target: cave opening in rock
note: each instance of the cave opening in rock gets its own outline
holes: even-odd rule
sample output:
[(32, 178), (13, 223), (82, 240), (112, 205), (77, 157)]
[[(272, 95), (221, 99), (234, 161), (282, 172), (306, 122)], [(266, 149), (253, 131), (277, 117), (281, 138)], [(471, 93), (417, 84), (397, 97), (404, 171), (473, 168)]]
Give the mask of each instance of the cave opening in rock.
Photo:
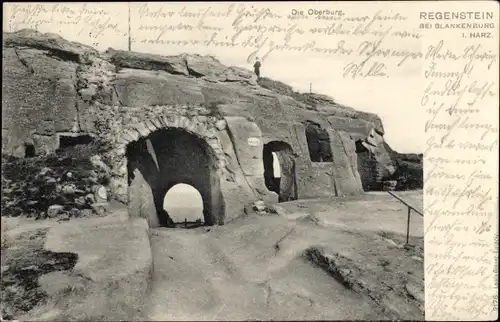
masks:
[(296, 200), (298, 195), (297, 190), (295, 167), (295, 158), (292, 147), (285, 142), (279, 141), (273, 141), (264, 145), (263, 150), (264, 176), (266, 187), (271, 191), (278, 193), (278, 201), (281, 202)]
[[(216, 159), (212, 149), (205, 140), (191, 133), (179, 128), (166, 128), (154, 132), (147, 136), (129, 144), (126, 151), (129, 188), (129, 212), (147, 218), (151, 227), (165, 226), (170, 227), (177, 227), (176, 223), (177, 217), (173, 217), (164, 207), (165, 197), (174, 186), (181, 184), (192, 186), (201, 196), (202, 203), (203, 225), (224, 224), (224, 203), (220, 186), (220, 173), (216, 165)], [(169, 205), (177, 206), (176, 201), (180, 204), (181, 200), (175, 200)]]
[(357, 156), (357, 166), (361, 181), (362, 185), (364, 191), (369, 191), (376, 190), (374, 186), (376, 182), (376, 167), (375, 162), (372, 158), (370, 150), (366, 147), (362, 140), (357, 140), (355, 143), (355, 149)]
[(58, 150), (63, 150), (79, 145), (88, 145), (92, 143), (93, 142), (93, 138), (89, 135), (85, 134), (73, 134), (69, 135), (59, 134), (59, 145)]
[(203, 214), (203, 200), (201, 194), (197, 189), (190, 185), (182, 183), (179, 183), (170, 188), (165, 195), (164, 199), (163, 208), (167, 213), (177, 227), (186, 228), (191, 228), (203, 225), (204, 221)]
[(305, 131), (311, 162), (333, 162), (333, 156), (330, 144), (330, 140), (328, 132), (324, 129), (317, 123), (311, 121), (307, 121)]
[(36, 155), (36, 153), (34, 145), (30, 143), (26, 143), (24, 144), (25, 152), (25, 158), (29, 158), (37, 156)]

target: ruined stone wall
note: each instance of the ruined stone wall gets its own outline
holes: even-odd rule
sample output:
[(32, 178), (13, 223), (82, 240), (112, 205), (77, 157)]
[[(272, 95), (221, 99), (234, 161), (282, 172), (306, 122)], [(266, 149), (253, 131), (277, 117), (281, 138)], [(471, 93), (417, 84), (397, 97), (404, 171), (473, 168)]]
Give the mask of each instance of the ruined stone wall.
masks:
[[(54, 152), (58, 147), (60, 135), (77, 135), (87, 134), (107, 144), (109, 152), (102, 157), (114, 172), (110, 187), (114, 198), (129, 203), (126, 150), (128, 144), (147, 137), (153, 132), (166, 128), (176, 128), (185, 130), (206, 142), (213, 154), (216, 171), (220, 176), (222, 193), (226, 209), (235, 209), (227, 218), (237, 216), (244, 203), (259, 199), (277, 201), (278, 196), (265, 187), (263, 145), (272, 141), (281, 141), (290, 146), (294, 160), (296, 176), (296, 194), (299, 199), (362, 193), (363, 189), (356, 150), (356, 141), (367, 142), (370, 150), (370, 162), (374, 164), (371, 178), (377, 185), (391, 177), (395, 171), (392, 160), (385, 147), (383, 124), (378, 116), (338, 104), (327, 96), (315, 94), (305, 95), (294, 92), (288, 85), (265, 79), (257, 80), (253, 72), (241, 68), (224, 66), (213, 57), (194, 55), (173, 56), (169, 57), (111, 50), (101, 54), (89, 47), (69, 42), (57, 36), (26, 30), (16, 33), (4, 33), (4, 68), (2, 116), (2, 152), (20, 157), (25, 155), (25, 144), (31, 144), (37, 154)], [(330, 146), (331, 158), (325, 162), (311, 161), (306, 134), (306, 123), (317, 123), (327, 135), (321, 144)]]
[[(194, 106), (114, 107), (96, 105), (92, 113), (102, 126), (100, 140), (109, 146), (109, 152), (102, 157), (112, 170), (112, 177), (110, 187), (115, 198), (124, 202), (129, 202), (129, 196), (128, 173), (126, 152), (128, 145), (145, 138), (150, 138), (155, 149), (156, 159), (159, 165), (169, 160), (164, 160), (162, 148), (162, 140), (161, 136), (154, 137), (160, 131), (166, 129), (178, 129), (190, 134), (206, 143), (212, 161), (205, 166), (214, 167), (214, 174), (220, 181), (220, 189), (225, 208), (233, 210), (225, 213), (226, 219), (230, 220), (241, 215), (244, 205), (256, 199), (268, 199), (269, 195), (262, 181), (259, 181), (254, 172), (248, 171), (251, 167), (240, 165), (230, 137), (228, 121), (212, 116), (208, 109)], [(208, 197), (217, 198), (215, 194), (203, 193), (204, 189), (211, 189), (211, 185), (206, 181), (199, 183), (199, 174), (196, 170), (202, 160), (191, 159), (186, 161), (186, 157), (179, 158), (175, 163), (163, 165), (163, 173), (157, 175), (162, 178), (169, 177), (169, 182), (163, 181), (168, 186), (160, 186), (156, 184), (149, 184), (150, 189), (164, 189), (159, 195), (164, 196), (170, 186), (180, 182), (191, 184), (201, 192), (206, 203)], [(136, 205), (147, 209), (143, 211), (149, 214), (152, 210), (152, 205)], [(244, 119), (239, 121), (248, 126), (256, 128), (255, 124)], [(184, 142), (179, 142), (179, 149), (190, 149)], [(140, 190), (145, 194), (152, 195), (154, 191)], [(151, 169), (157, 166), (149, 161)], [(144, 183), (146, 179), (141, 179), (137, 185)], [(219, 201), (212, 199), (212, 204)], [(175, 151), (165, 151), (170, 154)], [(213, 184), (214, 178), (209, 178)], [(256, 150), (263, 148), (259, 146)], [(175, 175), (170, 173), (175, 171)]]
[(31, 48), (24, 49), (12, 48), (4, 48), (3, 53), (4, 68), (2, 84), (3, 95), (2, 104), (2, 147), (4, 152), (15, 156), (24, 157), (24, 143), (31, 143), (38, 147), (38, 152), (49, 152), (54, 150), (52, 147), (57, 145), (56, 133), (73, 131), (77, 117), (76, 102), (76, 91), (74, 85), (76, 74), (77, 63), (70, 61), (61, 61), (46, 55), (45, 51)]

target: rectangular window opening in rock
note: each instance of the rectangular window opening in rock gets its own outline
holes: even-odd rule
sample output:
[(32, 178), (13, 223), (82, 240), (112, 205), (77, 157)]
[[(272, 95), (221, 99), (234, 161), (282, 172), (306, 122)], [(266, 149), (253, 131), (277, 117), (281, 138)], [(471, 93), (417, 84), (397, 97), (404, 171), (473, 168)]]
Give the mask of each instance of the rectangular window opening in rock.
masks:
[(24, 157), (27, 158), (35, 157), (36, 155), (36, 151), (34, 145), (30, 143), (25, 143), (24, 146)]
[(58, 137), (59, 137), (58, 148), (57, 150), (62, 151), (80, 145), (89, 145), (93, 143), (95, 139), (91, 136), (87, 134), (59, 134)]

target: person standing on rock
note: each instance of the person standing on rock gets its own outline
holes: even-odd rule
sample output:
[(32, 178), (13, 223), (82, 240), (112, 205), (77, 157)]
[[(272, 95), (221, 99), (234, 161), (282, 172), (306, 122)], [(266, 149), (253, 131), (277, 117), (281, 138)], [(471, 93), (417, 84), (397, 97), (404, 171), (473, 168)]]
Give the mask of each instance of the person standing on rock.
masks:
[(254, 65), (253, 64), (255, 75), (256, 73), (257, 78), (260, 78), (260, 71), (261, 63), (258, 57), (256, 57), (256, 61)]

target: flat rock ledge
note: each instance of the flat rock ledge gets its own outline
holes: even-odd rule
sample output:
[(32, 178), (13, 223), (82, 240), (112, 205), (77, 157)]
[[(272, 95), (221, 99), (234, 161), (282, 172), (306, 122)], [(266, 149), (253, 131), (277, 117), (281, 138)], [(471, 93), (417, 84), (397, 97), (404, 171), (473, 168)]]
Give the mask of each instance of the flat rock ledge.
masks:
[(70, 252), (78, 254), (78, 260), (73, 270), (66, 272), (54, 272), (41, 276), (38, 281), (39, 285), (49, 296), (47, 303), (29, 312), (22, 320), (68, 321), (73, 320), (103, 321), (134, 320), (143, 319), (142, 311), (145, 299), (149, 292), (153, 269), (153, 263), (149, 238), (149, 229), (145, 219), (128, 220), (127, 216), (107, 217), (88, 220), (67, 222), (51, 228), (48, 233), (45, 249), (57, 252)]

